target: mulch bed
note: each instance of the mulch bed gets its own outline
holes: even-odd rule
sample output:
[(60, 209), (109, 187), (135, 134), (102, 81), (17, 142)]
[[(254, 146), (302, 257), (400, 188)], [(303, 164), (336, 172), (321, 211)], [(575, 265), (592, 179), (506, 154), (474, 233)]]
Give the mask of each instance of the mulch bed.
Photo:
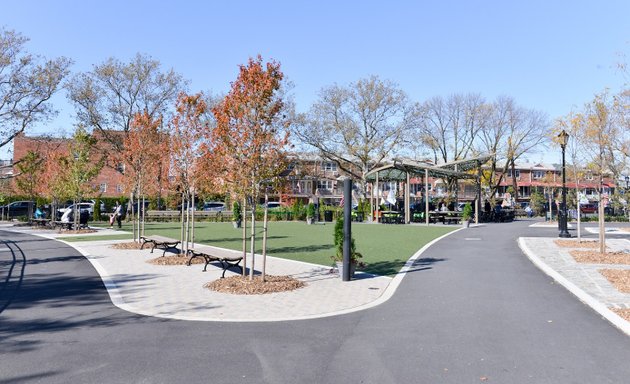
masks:
[[(147, 260), (147, 264), (148, 263), (155, 265), (169, 266), (182, 265), (187, 265), (190, 257), (185, 255), (177, 255), (171, 254), (173, 255), (160, 256), (153, 259)], [(203, 264), (206, 262), (200, 258), (194, 258), (191, 262), (191, 264)]]
[[(159, 256), (153, 259), (147, 260), (147, 264), (148, 263), (155, 265), (171, 266), (178, 265), (188, 265), (189, 256), (183, 255), (168, 254), (164, 256)], [(111, 248), (115, 249), (126, 250), (140, 250), (143, 243), (135, 242), (126, 242), (122, 243), (111, 244)], [(194, 258), (191, 262), (191, 264), (202, 264), (206, 262), (202, 259), (198, 258)], [(149, 249), (148, 245), (145, 249)], [(160, 249), (159, 252), (163, 252)]]
[(585, 241), (583, 240), (579, 243), (577, 239), (573, 240), (564, 240), (556, 239), (558, 240), (554, 240), (554, 241), (556, 245), (561, 247), (580, 248), (599, 248), (599, 241)]
[(305, 286), (305, 283), (289, 276), (280, 276), (266, 275), (266, 281), (262, 281), (261, 276), (254, 276), (253, 280), (249, 280), (249, 276), (243, 276), (237, 275), (215, 280), (215, 281), (205, 284), (204, 287), (218, 292), (242, 295), (252, 295), (291, 291)]
[(126, 242), (124, 243), (118, 243), (111, 245), (111, 248), (116, 249), (123, 249), (127, 250), (132, 249), (141, 249), (142, 244), (138, 242)]
[(572, 257), (579, 263), (604, 264), (626, 264), (630, 265), (630, 253), (624, 252), (613, 252), (601, 253), (597, 251), (591, 251), (573, 250), (569, 252)]
[(611, 282), (611, 284), (619, 291), (623, 293), (630, 293), (630, 270), (604, 269), (598, 271)]
[(69, 234), (85, 234), (98, 232), (94, 229), (80, 229), (78, 230), (64, 230), (62, 231), (58, 230), (58, 233)]
[(610, 308), (610, 309), (621, 317), (630, 322), (630, 309), (624, 309)]

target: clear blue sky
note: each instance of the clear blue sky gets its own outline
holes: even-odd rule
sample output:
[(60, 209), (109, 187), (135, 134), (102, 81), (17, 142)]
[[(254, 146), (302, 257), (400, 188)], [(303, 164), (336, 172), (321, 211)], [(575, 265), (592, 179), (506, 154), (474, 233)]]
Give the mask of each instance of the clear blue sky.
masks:
[[(520, 105), (545, 111), (553, 118), (566, 114), (574, 107), (579, 107), (606, 87), (616, 90), (626, 81), (614, 68), (619, 61), (630, 61), (630, 0), (564, 1), (365, 1), (272, 1), (85, 1), (5, 1), (0, 2), (0, 26), (17, 31), (31, 39), (26, 48), (31, 52), (51, 57), (64, 55), (74, 60), (73, 72), (84, 71), (112, 56), (126, 62), (138, 52), (148, 54), (190, 81), (189, 91), (225, 92), (236, 76), (238, 66), (257, 54), (280, 61), (284, 72), (295, 85), (294, 93), (298, 111), (307, 111), (321, 89), (334, 83), (345, 84), (373, 74), (394, 81), (417, 102), (433, 96), (476, 91), (491, 101), (501, 94), (512, 96)], [(30, 132), (72, 131), (72, 110), (63, 93), (54, 100), (61, 112), (56, 120)]]

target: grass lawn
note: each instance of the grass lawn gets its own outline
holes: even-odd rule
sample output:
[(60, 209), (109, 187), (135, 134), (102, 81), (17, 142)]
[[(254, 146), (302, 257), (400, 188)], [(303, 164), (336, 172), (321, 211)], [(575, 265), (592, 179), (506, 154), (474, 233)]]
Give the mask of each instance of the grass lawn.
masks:
[[(352, 234), (356, 241), (357, 251), (363, 254), (363, 261), (368, 265), (363, 271), (381, 275), (391, 275), (397, 273), (407, 260), (419, 249), (432, 240), (459, 227), (411, 225), (381, 225), (352, 223)], [(268, 244), (267, 251), (268, 255), (323, 265), (332, 265), (331, 257), (334, 253), (333, 238), (334, 223), (308, 225), (303, 222), (275, 222), (269, 222)], [(231, 223), (216, 223), (203, 222), (195, 224), (195, 242), (237, 250), (242, 249), (242, 229), (234, 229)], [(179, 223), (146, 223), (145, 234), (158, 234), (174, 238), (180, 238), (180, 230)], [(105, 237), (83, 236), (65, 240), (72, 241), (86, 241), (86, 240), (131, 238), (131, 236), (112, 235)], [(261, 253), (262, 223), (257, 223), (257, 241), (256, 252)], [(130, 230), (130, 225), (125, 223), (122, 230)]]

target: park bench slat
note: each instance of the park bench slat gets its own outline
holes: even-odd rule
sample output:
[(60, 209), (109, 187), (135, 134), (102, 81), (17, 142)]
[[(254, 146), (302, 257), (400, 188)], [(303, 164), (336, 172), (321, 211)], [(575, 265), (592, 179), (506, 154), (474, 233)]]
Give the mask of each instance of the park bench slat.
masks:
[(207, 271), (207, 266), (212, 262), (219, 262), (223, 270), (222, 277), (223, 279), (228, 268), (238, 268), (242, 274), (243, 269), (240, 263), (243, 258), (241, 254), (237, 254), (227, 250), (222, 250), (214, 247), (206, 246), (196, 246), (195, 249), (189, 249), (188, 252), (190, 258), (187, 264), (189, 266), (191, 265), (191, 261), (196, 257), (200, 257), (204, 259), (205, 263), (203, 271)]

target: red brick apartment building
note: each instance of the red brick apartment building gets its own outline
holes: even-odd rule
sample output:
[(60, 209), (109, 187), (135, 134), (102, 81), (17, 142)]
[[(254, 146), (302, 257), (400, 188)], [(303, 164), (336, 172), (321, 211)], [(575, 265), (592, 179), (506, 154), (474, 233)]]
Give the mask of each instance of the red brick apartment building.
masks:
[[(514, 176), (511, 170), (505, 176), (500, 185), (499, 192), (497, 197), (503, 197), (506, 193), (509, 187), (513, 186), (515, 181), (517, 188), (519, 201), (523, 201), (527, 202), (534, 191), (545, 192), (545, 189), (555, 189), (556, 193), (562, 186), (562, 170), (560, 165), (551, 165), (539, 163), (524, 163), (515, 165)], [(582, 172), (582, 177), (577, 183), (580, 192), (584, 194), (589, 200), (594, 201), (598, 200), (599, 182), (599, 176), (588, 170)], [(603, 181), (603, 193), (610, 195), (615, 191), (617, 184), (611, 175), (605, 173)], [(567, 167), (566, 188), (571, 189), (576, 189), (576, 182), (569, 167)]]
[[(286, 187), (275, 197), (281, 201), (298, 199), (305, 202), (314, 197), (319, 197), (321, 204), (338, 205), (343, 193), (343, 184), (340, 180), (346, 175), (335, 162), (329, 161), (313, 153), (291, 154), (293, 160), (285, 175), (287, 179)], [(514, 178), (511, 171), (503, 178), (498, 192), (495, 198), (501, 199), (505, 197), (508, 189), (513, 186), (515, 180), (518, 190), (518, 200), (525, 203), (537, 188), (543, 193), (544, 188), (560, 188), (562, 180), (561, 168), (557, 165), (521, 163), (515, 165)], [(14, 146), (13, 163), (19, 160), (30, 150), (44, 154), (53, 151), (67, 151), (69, 141), (65, 139), (29, 137), (22, 134), (15, 137)], [(122, 174), (116, 169), (124, 169), (124, 164), (107, 164), (92, 183), (102, 197), (120, 197), (126, 194), (122, 182)], [(583, 180), (578, 181), (580, 189), (590, 200), (595, 200), (598, 189), (598, 179), (596, 175), (586, 172)], [(471, 201), (477, 197), (477, 187), (472, 180), (460, 180), (458, 187), (458, 200)], [(449, 196), (444, 180), (437, 178), (429, 178), (429, 196), (434, 199), (440, 199)], [(424, 181), (420, 178), (410, 178), (410, 197), (412, 202), (423, 198)], [(604, 193), (613, 193), (616, 184), (609, 176), (604, 179)], [(575, 188), (575, 182), (567, 176), (567, 188)], [(400, 195), (403, 189), (400, 185), (397, 189)], [(391, 186), (385, 185), (379, 188), (387, 189)], [(108, 145), (102, 140), (100, 145)], [(482, 193), (483, 198), (488, 198), (486, 194)]]
[[(56, 138), (44, 137), (31, 137), (21, 134), (14, 137), (13, 165), (31, 151), (45, 155), (54, 152), (65, 152), (68, 150), (69, 140)], [(96, 194), (102, 197), (119, 197), (125, 195), (125, 191), (122, 182), (122, 175), (115, 167), (125, 167), (122, 165), (115, 165), (109, 164), (104, 166), (100, 173), (93, 182), (93, 185), (97, 191)], [(109, 145), (103, 141), (99, 141), (100, 145)], [(14, 168), (13, 173), (18, 172)]]

